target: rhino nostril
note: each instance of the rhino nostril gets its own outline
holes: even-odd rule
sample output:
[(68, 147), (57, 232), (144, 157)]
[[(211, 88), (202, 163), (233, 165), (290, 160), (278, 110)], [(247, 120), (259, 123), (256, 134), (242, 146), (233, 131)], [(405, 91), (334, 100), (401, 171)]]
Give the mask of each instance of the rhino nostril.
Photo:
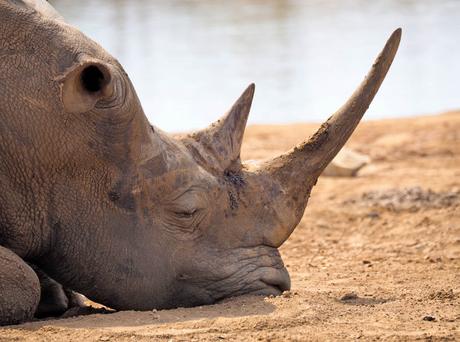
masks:
[(186, 280), (191, 278), (187, 275), (183, 273), (181, 273), (177, 275), (177, 278), (180, 280)]
[(114, 191), (110, 191), (108, 194), (108, 196), (112, 202), (118, 201), (120, 198), (120, 194), (118, 192)]

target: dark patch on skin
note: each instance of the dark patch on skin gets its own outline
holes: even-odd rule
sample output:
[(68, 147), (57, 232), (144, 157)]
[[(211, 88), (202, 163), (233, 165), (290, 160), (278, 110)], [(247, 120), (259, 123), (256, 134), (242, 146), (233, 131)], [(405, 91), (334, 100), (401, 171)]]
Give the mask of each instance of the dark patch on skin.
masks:
[(131, 210), (135, 210), (135, 201), (133, 196), (131, 195), (133, 194), (127, 194), (121, 198), (117, 203), (121, 204), (119, 206), (125, 209)]
[(228, 192), (230, 207), (233, 211), (239, 208), (239, 197), (240, 191), (246, 184), (242, 172), (237, 172), (226, 170), (224, 173), (224, 179), (228, 186)]
[(230, 207), (233, 210), (238, 209), (239, 206), (238, 201), (238, 195), (235, 195), (235, 193), (231, 191), (228, 192), (229, 197)]
[(242, 174), (239, 172), (235, 172), (228, 170), (227, 169), (224, 173), (225, 180), (230, 183), (232, 184), (238, 189), (246, 185), (246, 183), (244, 179)]
[(120, 199), (120, 194), (114, 191), (110, 191), (108, 194), (109, 198), (112, 202), (114, 202)]
[(191, 277), (185, 274), (181, 273), (179, 274), (178, 274), (177, 278), (180, 280), (186, 280), (191, 278)]
[(160, 154), (156, 156), (143, 163), (141, 167), (142, 171), (145, 172), (146, 177), (149, 178), (155, 178), (160, 176), (168, 172), (168, 166), (163, 155), (164, 154)]
[(125, 209), (130, 210), (134, 210), (135, 208), (135, 200), (133, 195), (128, 191), (123, 191), (126, 187), (123, 181), (119, 181), (119, 182), (115, 184), (111, 191), (108, 192), (108, 195), (109, 199), (119, 207)]

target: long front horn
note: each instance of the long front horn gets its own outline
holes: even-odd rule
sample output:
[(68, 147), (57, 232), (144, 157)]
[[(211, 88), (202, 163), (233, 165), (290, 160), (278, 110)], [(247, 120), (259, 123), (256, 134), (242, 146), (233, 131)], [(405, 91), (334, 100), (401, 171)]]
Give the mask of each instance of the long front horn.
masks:
[[(349, 138), (372, 101), (388, 71), (397, 51), (401, 36), (401, 29), (397, 29), (391, 36), (366, 77), (350, 98), (333, 116), (329, 118), (309, 140), (302, 143), (290, 151), (263, 164), (258, 171), (259, 175), (268, 177), (280, 184), (283, 189), (283, 196), (277, 200), (286, 203), (290, 203), (288, 207), (295, 211), (291, 217), (283, 226), (272, 232), (266, 232), (269, 240), (275, 245), (279, 245), (287, 239), (301, 218), (306, 206), (310, 192), (320, 174), (323, 170), (340, 150)], [(283, 203), (279, 203), (279, 211), (285, 213), (289, 210)]]
[(226, 114), (220, 119), (205, 129), (191, 133), (183, 140), (189, 148), (195, 146), (195, 150), (200, 149), (205, 149), (207, 153), (210, 153), (221, 168), (226, 168), (239, 159), (242, 141), (255, 90), (255, 84), (250, 84)]

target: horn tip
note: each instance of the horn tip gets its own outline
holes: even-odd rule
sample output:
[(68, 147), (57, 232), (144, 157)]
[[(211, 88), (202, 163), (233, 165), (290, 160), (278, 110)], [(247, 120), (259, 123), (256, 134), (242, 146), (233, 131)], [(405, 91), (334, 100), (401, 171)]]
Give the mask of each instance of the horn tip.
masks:
[(254, 94), (255, 90), (255, 83), (250, 83), (248, 87), (247, 87), (245, 92), (247, 92), (253, 94)]
[(246, 103), (251, 104), (254, 96), (255, 90), (255, 85), (254, 83), (250, 83), (248, 87), (246, 88), (238, 101), (238, 102), (243, 101)]
[(398, 42), (399, 44), (402, 34), (402, 28), (400, 27), (393, 32), (389, 39), (389, 41), (391, 41)]

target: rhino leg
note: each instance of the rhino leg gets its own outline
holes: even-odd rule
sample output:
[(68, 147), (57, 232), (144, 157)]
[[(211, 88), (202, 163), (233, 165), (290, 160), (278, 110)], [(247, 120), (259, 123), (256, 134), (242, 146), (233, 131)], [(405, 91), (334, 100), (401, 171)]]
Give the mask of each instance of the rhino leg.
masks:
[(56, 317), (64, 318), (99, 313), (105, 314), (114, 312), (115, 311), (104, 308), (95, 308), (84, 303), (84, 297), (81, 295), (69, 289), (64, 287), (59, 283), (50, 277), (36, 265), (30, 264), (33, 269), (39, 278), (41, 290), (41, 296), (40, 301), (34, 316), (37, 318)]
[(63, 315), (70, 309), (77, 307), (84, 307), (85, 305), (81, 296), (71, 290), (65, 288), (59, 283), (50, 277), (38, 267), (31, 263), (30, 265), (37, 275), (40, 282), (41, 294), (39, 304), (35, 313), (35, 318), (56, 317)]
[(17, 324), (32, 319), (39, 302), (40, 296), (40, 284), (36, 274), (20, 257), (8, 249), (0, 246), (0, 325)]

